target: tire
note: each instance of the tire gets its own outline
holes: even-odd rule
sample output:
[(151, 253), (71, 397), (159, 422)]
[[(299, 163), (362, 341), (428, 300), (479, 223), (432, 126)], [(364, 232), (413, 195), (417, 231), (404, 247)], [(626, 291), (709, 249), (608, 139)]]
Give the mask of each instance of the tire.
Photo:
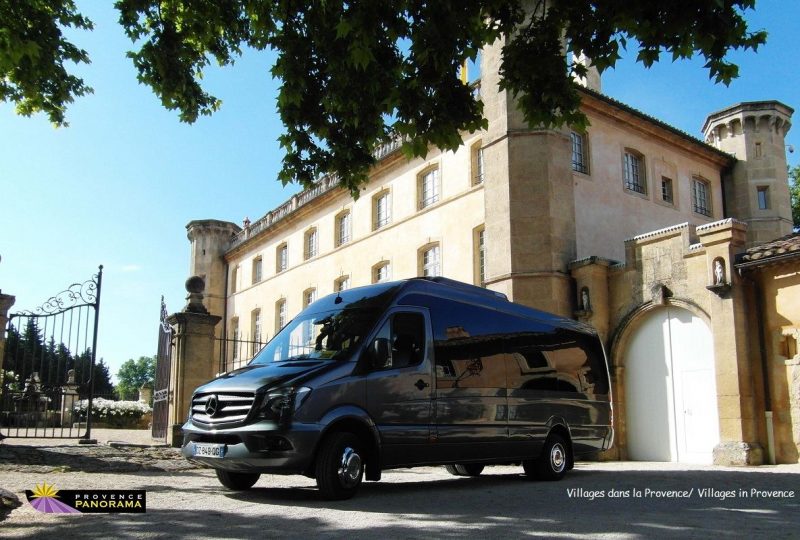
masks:
[(473, 464), (449, 464), (445, 466), (447, 471), (451, 474), (457, 476), (468, 476), (472, 477), (479, 476), (484, 469), (484, 465), (471, 463)]
[(455, 464), (447, 464), (449, 465), (445, 465), (445, 467), (448, 473), (455, 476), (462, 476), (457, 467)]
[(523, 461), (523, 468), (526, 475), (540, 480), (551, 481), (557, 481), (562, 479), (565, 475), (569, 465), (569, 446), (563, 437), (557, 434), (551, 434), (546, 440), (541, 453), (537, 459)]
[(242, 473), (232, 472), (216, 469), (215, 471), (218, 479), (223, 486), (231, 490), (240, 491), (249, 489), (257, 482), (260, 477), (260, 473)]
[(480, 464), (473, 464), (459, 464), (455, 465), (456, 470), (460, 473), (461, 476), (466, 476), (475, 477), (480, 475), (484, 468), (484, 465)]
[(324, 440), (317, 456), (316, 471), (316, 479), (318, 487), (323, 497), (330, 500), (341, 500), (351, 498), (356, 492), (363, 478), (364, 468), (363, 452), (361, 443), (357, 436), (348, 432), (339, 432), (331, 435)]

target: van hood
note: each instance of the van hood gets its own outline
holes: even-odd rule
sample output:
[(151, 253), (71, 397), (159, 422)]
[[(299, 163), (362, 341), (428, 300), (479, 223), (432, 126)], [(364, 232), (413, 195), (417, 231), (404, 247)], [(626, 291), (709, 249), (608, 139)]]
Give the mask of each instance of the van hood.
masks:
[(223, 391), (234, 392), (255, 392), (264, 387), (275, 387), (294, 379), (302, 378), (313, 373), (318, 374), (335, 368), (338, 362), (330, 361), (304, 360), (271, 363), (267, 364), (252, 364), (225, 374), (197, 388), (194, 393), (217, 392)]

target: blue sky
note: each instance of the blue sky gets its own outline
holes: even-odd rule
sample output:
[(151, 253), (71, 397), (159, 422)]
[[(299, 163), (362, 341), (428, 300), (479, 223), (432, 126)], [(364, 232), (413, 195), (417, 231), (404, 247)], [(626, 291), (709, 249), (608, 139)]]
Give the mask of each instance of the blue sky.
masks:
[[(185, 302), (184, 280), (188, 277), (189, 247), (184, 228), (190, 220), (212, 218), (240, 223), (246, 215), (253, 221), (297, 191), (293, 186), (284, 188), (275, 180), (282, 156), (276, 140), (282, 130), (275, 108), (278, 83), (270, 78), (271, 54), (248, 52), (233, 67), (208, 70), (205, 80), (210, 91), (224, 101), (221, 111), (190, 126), (179, 123), (176, 113), (165, 110), (149, 89), (138, 84), (130, 61), (123, 56), (131, 44), (124, 35), (111, 2), (78, 1), (79, 9), (96, 23), (94, 32), (79, 34), (73, 39), (90, 53), (92, 64), (78, 70), (96, 93), (77, 100), (68, 111), (69, 128), (54, 129), (42, 115), (29, 118), (15, 116), (12, 105), (0, 103), (0, 228), (0, 291), (17, 296), (16, 309), (32, 309), (73, 282), (87, 280), (103, 263), (104, 271), (98, 351), (114, 372), (125, 359), (155, 354), (160, 298), (163, 293), (170, 313), (181, 309)], [(800, 25), (800, 3), (795, 0), (762, 0), (748, 16), (752, 29), (768, 29), (770, 40), (758, 53), (734, 53), (742, 75), (728, 87), (711, 83), (700, 60), (673, 63), (668, 59), (648, 71), (627, 57), (603, 77), (603, 92), (697, 137), (706, 115), (738, 102), (776, 99), (800, 110), (800, 74), (796, 61), (796, 28)], [(800, 164), (800, 120), (786, 140), (797, 149), (788, 156), (791, 164)]]

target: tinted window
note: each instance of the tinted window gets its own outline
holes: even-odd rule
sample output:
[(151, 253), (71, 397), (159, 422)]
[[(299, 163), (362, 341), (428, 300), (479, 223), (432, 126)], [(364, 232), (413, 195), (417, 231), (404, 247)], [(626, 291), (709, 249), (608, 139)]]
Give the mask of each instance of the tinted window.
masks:
[(397, 313), (384, 323), (378, 332), (376, 338), (386, 339), (389, 345), (389, 355), (383, 366), (373, 366), (374, 369), (390, 369), (407, 367), (419, 364), (424, 359), (425, 339), (425, 323), (423, 315), (416, 313)]
[(507, 315), (475, 305), (419, 295), (415, 295), (415, 300), (419, 300), (430, 309), (434, 335), (434, 351), (436, 362), (437, 388), (506, 388), (504, 360), (504, 349), (505, 331)]
[(508, 351), (511, 357), (508, 368), (509, 387), (514, 388), (575, 393), (608, 394), (608, 383), (602, 350), (597, 339), (574, 331), (543, 324), (538, 322), (521, 318), (516, 318), (513, 337), (508, 340)]
[(601, 345), (596, 337), (531, 319), (475, 305), (418, 294), (404, 296), (404, 303), (429, 307), (433, 326), (437, 379), (437, 387), (448, 386), (544, 390), (572, 393), (607, 394), (610, 388)]

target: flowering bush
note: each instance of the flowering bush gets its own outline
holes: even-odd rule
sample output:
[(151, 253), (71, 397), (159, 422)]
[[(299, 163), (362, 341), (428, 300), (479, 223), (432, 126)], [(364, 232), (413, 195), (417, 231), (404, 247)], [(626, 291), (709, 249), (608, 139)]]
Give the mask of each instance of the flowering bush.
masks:
[[(146, 403), (135, 401), (116, 401), (99, 398), (95, 398), (92, 403), (93, 419), (112, 424), (117, 424), (128, 423), (139, 420), (145, 414), (149, 413), (153, 410)], [(88, 405), (88, 400), (81, 400), (74, 405), (73, 409), (80, 419), (85, 419)]]

